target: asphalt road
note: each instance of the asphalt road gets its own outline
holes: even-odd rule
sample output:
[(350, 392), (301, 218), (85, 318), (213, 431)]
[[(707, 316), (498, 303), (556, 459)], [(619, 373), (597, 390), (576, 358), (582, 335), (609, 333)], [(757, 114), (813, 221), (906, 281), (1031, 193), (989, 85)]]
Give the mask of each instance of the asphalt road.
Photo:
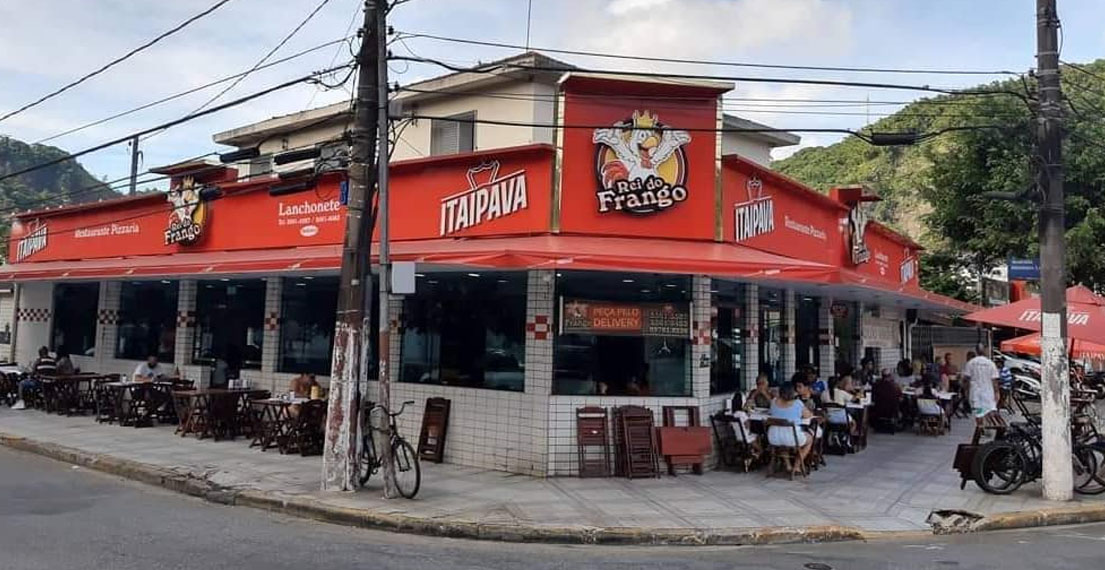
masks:
[(1081, 570), (1098, 567), (1105, 551), (1105, 525), (915, 540), (745, 548), (723, 547), (595, 547), (504, 544), (408, 536), (321, 524), (248, 509), (219, 506), (35, 456), (0, 448), (0, 570), (56, 570), (92, 568), (105, 570), (216, 569), (253, 570), (370, 568), (374, 570), (463, 569), (727, 569), (737, 568), (815, 570), (967, 569), (1074, 568)]

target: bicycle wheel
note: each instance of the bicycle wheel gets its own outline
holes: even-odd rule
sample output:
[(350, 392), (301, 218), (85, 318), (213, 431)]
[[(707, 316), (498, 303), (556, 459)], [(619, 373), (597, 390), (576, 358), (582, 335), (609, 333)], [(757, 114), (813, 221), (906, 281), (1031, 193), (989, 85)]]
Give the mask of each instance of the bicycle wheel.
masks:
[(1014, 492), (1022, 485), (1029, 470), (1028, 460), (1019, 447), (1003, 441), (995, 441), (984, 445), (976, 455), (973, 471), (976, 484), (986, 492), (993, 494), (1008, 494)]
[(1074, 483), (1077, 494), (1096, 495), (1105, 492), (1105, 451), (1097, 446), (1082, 445), (1075, 448), (1073, 454)]
[(368, 435), (362, 438), (362, 448), (358, 458), (357, 467), (359, 475), (359, 483), (361, 487), (365, 486), (373, 474), (378, 469), (372, 439)]
[(419, 490), (421, 482), (420, 465), (416, 454), (413, 448), (406, 440), (396, 437), (392, 444), (392, 453), (396, 468), (396, 486), (400, 495), (408, 499), (413, 499)]

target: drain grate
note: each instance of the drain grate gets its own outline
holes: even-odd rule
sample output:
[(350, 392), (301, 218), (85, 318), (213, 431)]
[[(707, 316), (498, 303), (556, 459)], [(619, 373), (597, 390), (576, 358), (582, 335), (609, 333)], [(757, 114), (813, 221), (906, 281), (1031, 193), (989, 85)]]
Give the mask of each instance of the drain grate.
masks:
[(809, 570), (833, 570), (832, 566), (824, 563), (816, 562), (804, 563), (804, 567)]

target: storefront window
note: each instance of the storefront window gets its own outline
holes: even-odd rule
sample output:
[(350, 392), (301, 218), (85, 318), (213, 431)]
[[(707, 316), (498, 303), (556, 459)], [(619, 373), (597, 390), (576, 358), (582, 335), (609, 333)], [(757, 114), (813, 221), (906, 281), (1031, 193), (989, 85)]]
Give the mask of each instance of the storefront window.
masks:
[(821, 303), (819, 298), (804, 296), (799, 296), (796, 309), (796, 327), (795, 338), (797, 371), (808, 367), (812, 367), (819, 370), (821, 365), (819, 350), (821, 333), (820, 328), (820, 311)]
[(744, 290), (742, 285), (728, 281), (714, 280), (712, 293), (711, 394), (731, 393), (742, 389), (742, 371), (744, 356), (743, 322), (745, 318)]
[(161, 361), (170, 363), (174, 361), (178, 304), (178, 283), (174, 281), (132, 282), (121, 283), (117, 342), (114, 356), (121, 359), (142, 360), (155, 353)]
[(766, 375), (771, 386), (778, 386), (784, 382), (782, 367), (782, 352), (784, 348), (783, 338), (784, 330), (784, 300), (783, 291), (779, 289), (761, 288), (759, 299), (760, 324), (759, 349), (760, 374)]
[(417, 293), (405, 298), (401, 324), (402, 332), (400, 380), (404, 382), (435, 384), (517, 391), (524, 391), (525, 364), (526, 272), (498, 273), (480, 272), (452, 273), (426, 273), (417, 279)]
[(337, 277), (304, 277), (283, 279), (279, 372), (310, 373), (321, 375), (330, 375), (331, 360), (338, 296), (339, 281)]
[(691, 392), (689, 363), (690, 345), (689, 301), (690, 277), (682, 276), (573, 271), (558, 273), (556, 279), (556, 293), (559, 306), (554, 361), (554, 394), (597, 394), (614, 395), (689, 396)]
[(224, 359), (230, 370), (245, 368), (260, 368), (261, 362), (266, 284), (263, 279), (239, 280), (220, 279), (211, 281), (200, 281), (197, 286), (196, 316), (197, 322), (193, 360), (199, 364), (212, 364), (218, 359)]
[(836, 343), (834, 369), (835, 375), (849, 374), (858, 365), (857, 350), (859, 334), (858, 327), (858, 306), (855, 302), (835, 301), (830, 308), (834, 328), (833, 335)]
[(95, 342), (98, 312), (99, 290), (99, 282), (94, 283), (62, 283), (55, 285), (53, 292), (53, 325), (51, 337), (51, 348), (56, 352), (62, 352), (79, 356), (93, 356), (95, 352)]

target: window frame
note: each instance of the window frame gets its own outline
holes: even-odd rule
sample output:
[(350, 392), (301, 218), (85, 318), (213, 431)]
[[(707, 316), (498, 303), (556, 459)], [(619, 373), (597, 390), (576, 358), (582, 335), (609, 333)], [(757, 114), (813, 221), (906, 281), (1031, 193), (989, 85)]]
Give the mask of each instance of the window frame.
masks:
[[(159, 324), (163, 327), (171, 327), (173, 339), (173, 347), (166, 353), (158, 352), (159, 361), (167, 363), (174, 363), (177, 331), (177, 319), (179, 303), (180, 281), (173, 280), (169, 283), (163, 283), (159, 281), (150, 282), (134, 281), (124, 281), (120, 283), (118, 317), (115, 324), (116, 330), (116, 337), (113, 355), (115, 359), (126, 360), (145, 360), (148, 354), (133, 355), (127, 356), (120, 351), (120, 343), (124, 338), (123, 329), (128, 324), (127, 320), (129, 311), (123, 306), (127, 296), (126, 288), (131, 287), (145, 287), (155, 285), (161, 285), (163, 289), (171, 289), (172, 302), (166, 320)], [(153, 321), (135, 321), (140, 324), (146, 324)], [(163, 334), (165, 329), (159, 330), (159, 334)], [(149, 336), (145, 341), (148, 347)], [(141, 314), (141, 310), (136, 312)]]
[[(473, 152), (477, 149), (476, 130), (477, 110), (471, 110), (453, 114), (440, 118), (430, 119), (430, 156), (445, 156)], [(442, 149), (443, 141), (440, 137), (445, 136), (438, 133), (447, 129), (455, 129), (451, 146)], [(462, 130), (466, 128), (470, 130), (470, 148), (462, 148), (463, 137)]]
[[(340, 276), (309, 276), (293, 277), (289, 276), (282, 279), (281, 288), (280, 319), (280, 331), (275, 371), (279, 373), (312, 373), (318, 376), (329, 376), (331, 372), (333, 348), (336, 320), (336, 311), (340, 294)], [(288, 325), (293, 322), (294, 316), (290, 314), (289, 307), (292, 297), (288, 292), (295, 292), (301, 285), (308, 298), (302, 302), (308, 315), (312, 313), (311, 300), (333, 287), (333, 311), (326, 311), (324, 307), (319, 307), (322, 303), (316, 305), (316, 313), (329, 315), (309, 324), (313, 325), (328, 322), (330, 326), (324, 367), (313, 368), (318, 362), (292, 365), (289, 359), (288, 343), (303, 342), (313, 335), (306, 333), (307, 328), (303, 328), (304, 334), (296, 339), (288, 338), (292, 327)], [(312, 357), (305, 360), (319, 360)], [(302, 301), (296, 298), (297, 303)]]
[[(64, 349), (72, 356), (95, 356), (98, 343), (97, 333), (99, 316), (99, 303), (102, 291), (101, 283), (97, 281), (92, 282), (74, 282), (56, 283), (51, 292), (52, 314), (49, 335), (49, 346), (56, 354), (59, 349)], [(65, 320), (88, 319), (81, 323), (84, 334), (90, 332), (91, 345), (75, 351), (70, 347), (68, 341), (60, 347), (57, 340), (59, 321), (58, 314), (64, 314), (68, 315)], [(95, 303), (90, 307), (80, 307), (76, 310), (58, 310), (64, 295), (58, 293), (67, 289), (95, 289)], [(65, 331), (65, 335), (72, 331)]]
[[(260, 281), (261, 302), (260, 300), (257, 331), (261, 340), (258, 347), (260, 351), (257, 360), (248, 360), (244, 350), (246, 346), (242, 346), (241, 369), (248, 370), (257, 370), (261, 369), (264, 356), (264, 340), (267, 294), (267, 281), (263, 279), (218, 279), (196, 280), (196, 301), (195, 308), (196, 322), (193, 333), (193, 344), (189, 362), (194, 365), (209, 366), (215, 364), (215, 356), (207, 357), (199, 356), (203, 344), (202, 338), (205, 331), (203, 314), (201, 310), (201, 301), (209, 284), (214, 286), (226, 288), (239, 283)], [(246, 329), (247, 335), (250, 328), (247, 324)], [(218, 346), (212, 346), (212, 350), (217, 350)]]

